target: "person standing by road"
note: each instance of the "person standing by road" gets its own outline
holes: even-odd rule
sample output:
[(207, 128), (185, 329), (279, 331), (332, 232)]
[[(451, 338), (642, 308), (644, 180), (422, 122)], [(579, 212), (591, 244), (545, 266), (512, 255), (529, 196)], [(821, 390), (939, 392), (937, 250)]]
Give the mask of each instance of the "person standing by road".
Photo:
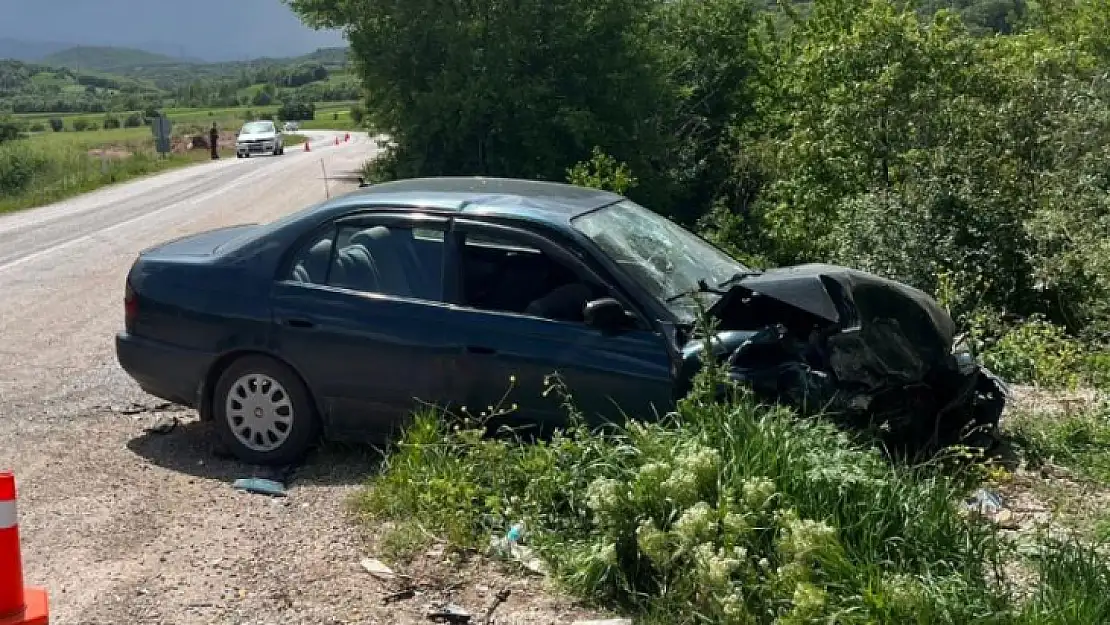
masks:
[(209, 133), (210, 139), (211, 158), (216, 161), (219, 157), (218, 150), (219, 133), (216, 122), (213, 122), (212, 127)]

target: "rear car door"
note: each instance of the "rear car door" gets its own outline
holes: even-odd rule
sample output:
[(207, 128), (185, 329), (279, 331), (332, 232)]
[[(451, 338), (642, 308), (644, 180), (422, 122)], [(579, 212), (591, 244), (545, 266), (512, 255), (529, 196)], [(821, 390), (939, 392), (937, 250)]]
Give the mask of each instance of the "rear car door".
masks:
[(438, 402), (446, 395), (445, 377), (454, 356), (443, 325), (451, 310), (443, 303), (443, 271), (446, 219), (422, 215), (370, 213), (329, 223), (299, 243), (275, 284), (272, 309), (276, 347), (307, 381), (323, 411), (325, 423), (334, 437), (381, 440), (402, 425), (419, 401)]
[(625, 295), (604, 282), (560, 246), (533, 232), (466, 219), (454, 220), (448, 264), (449, 299), (457, 308), (445, 322), (446, 338), (457, 355), (452, 387), (455, 398), (473, 414), (517, 408), (499, 422), (523, 426), (561, 426), (567, 419), (559, 393), (545, 393), (549, 374), (557, 374), (572, 396), (575, 407), (591, 422), (629, 417), (645, 417), (671, 409), (673, 395), (672, 358), (663, 335), (646, 323), (609, 335), (581, 321), (579, 301), (546, 318), (537, 303), (556, 288), (572, 283), (586, 285), (590, 298), (612, 296), (631, 306)]

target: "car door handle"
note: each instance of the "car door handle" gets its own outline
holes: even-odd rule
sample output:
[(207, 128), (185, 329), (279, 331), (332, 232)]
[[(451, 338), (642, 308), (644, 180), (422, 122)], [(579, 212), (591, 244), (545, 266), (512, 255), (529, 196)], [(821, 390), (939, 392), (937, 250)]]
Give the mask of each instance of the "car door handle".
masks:
[(465, 348), (466, 352), (473, 354), (491, 355), (496, 353), (495, 349), (489, 347), (477, 345), (467, 345)]
[(289, 327), (304, 329), (310, 329), (315, 327), (315, 323), (310, 320), (302, 318), (287, 318), (283, 320), (283, 324)]

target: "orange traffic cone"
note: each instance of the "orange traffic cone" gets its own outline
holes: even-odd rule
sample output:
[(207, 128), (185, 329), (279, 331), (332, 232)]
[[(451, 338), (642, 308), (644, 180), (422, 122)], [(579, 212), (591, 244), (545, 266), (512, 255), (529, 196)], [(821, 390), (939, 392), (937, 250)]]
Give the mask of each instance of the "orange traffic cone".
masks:
[(304, 151), (307, 152), (311, 152), (310, 144), (307, 140), (305, 143)]
[(0, 472), (0, 625), (48, 625), (49, 621), (48, 598), (45, 590), (37, 588), (25, 588), (23, 584), (22, 565), (16, 503), (16, 492), (14, 475), (10, 472)]

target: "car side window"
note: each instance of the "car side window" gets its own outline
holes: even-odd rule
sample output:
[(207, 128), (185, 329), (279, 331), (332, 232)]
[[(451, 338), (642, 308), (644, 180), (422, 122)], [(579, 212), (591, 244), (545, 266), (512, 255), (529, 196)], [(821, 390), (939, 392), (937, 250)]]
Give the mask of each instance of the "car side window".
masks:
[(607, 295), (606, 289), (581, 278), (575, 270), (522, 240), (516, 240), (510, 235), (479, 233), (466, 233), (461, 251), (460, 291), (461, 305), (484, 310), (515, 313), (561, 321), (583, 323), (583, 311), (587, 301)]
[(398, 225), (378, 225), (374, 226), (342, 226), (309, 242), (293, 264), (291, 280), (321, 284), (363, 292), (434, 301), (441, 301), (443, 288), (444, 231), (440, 228), (423, 226), (415, 228)]

